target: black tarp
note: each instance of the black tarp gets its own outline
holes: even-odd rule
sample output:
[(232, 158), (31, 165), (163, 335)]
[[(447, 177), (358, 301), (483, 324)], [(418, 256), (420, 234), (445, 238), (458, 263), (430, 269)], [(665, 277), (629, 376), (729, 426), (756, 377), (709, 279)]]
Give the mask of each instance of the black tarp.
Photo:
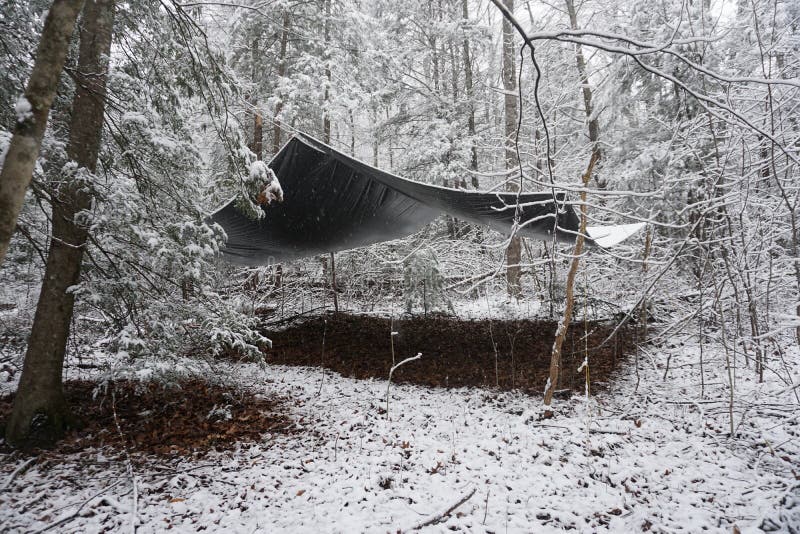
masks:
[(257, 220), (247, 217), (230, 201), (212, 215), (212, 220), (222, 226), (228, 237), (223, 253), (229, 261), (249, 265), (262, 265), (344, 250), (405, 237), (414, 233), (444, 212), (461, 220), (488, 226), (506, 234), (511, 232), (518, 200), (520, 205), (518, 235), (539, 239), (551, 239), (557, 217), (557, 240), (573, 242), (580, 222), (572, 207), (563, 205), (563, 193), (557, 193), (558, 210), (551, 193), (497, 193), (452, 189), (408, 180), (380, 170), (348, 156), (310, 137), (295, 135), (269, 163), (283, 187), (284, 201), (264, 206), (264, 217)]

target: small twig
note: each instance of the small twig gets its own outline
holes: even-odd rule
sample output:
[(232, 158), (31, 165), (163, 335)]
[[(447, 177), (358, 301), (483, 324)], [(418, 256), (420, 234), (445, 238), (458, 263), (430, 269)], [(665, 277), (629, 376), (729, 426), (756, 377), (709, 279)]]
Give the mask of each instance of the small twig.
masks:
[(47, 531), (62, 525), (70, 521), (79, 515), (85, 506), (91, 502), (96, 498), (106, 492), (109, 491), (123, 482), (123, 480), (121, 479), (102, 489), (83, 502), (75, 511), (70, 514), (64, 516), (52, 523), (36, 531), (36, 534), (41, 534)]
[(392, 366), (390, 370), (387, 384), (386, 403), (386, 415), (388, 420), (389, 414), (389, 400), (391, 381), (394, 371), (401, 366), (409, 362), (420, 359), (422, 355), (421, 351), (420, 353), (413, 357), (407, 358), (396, 364)]
[(434, 516), (415, 526), (412, 530), (419, 530), (425, 527), (438, 523), (445, 518), (451, 515), (453, 511), (468, 501), (476, 492), (476, 488), (473, 488), (469, 493), (461, 497), (458, 501), (443, 512)]
[(488, 489), (485, 501), (485, 507), (483, 519), (482, 524), (485, 525), (487, 516), (488, 514), (488, 504), (490, 493)]
[(278, 325), (296, 320), (306, 315), (311, 314), (317, 311), (326, 309), (326, 306), (318, 306), (285, 318), (274, 321), (266, 322), (264, 324), (269, 327), (274, 327)]
[(16, 478), (27, 470), (37, 459), (36, 457), (31, 458), (24, 462), (13, 471), (6, 481), (2, 488), (0, 488), (0, 492), (4, 492), (10, 489), (13, 483)]
[(609, 430), (599, 429), (595, 429), (591, 428), (590, 427), (589, 432), (595, 434), (604, 434), (623, 435), (627, 435), (628, 433), (629, 432), (623, 431)]

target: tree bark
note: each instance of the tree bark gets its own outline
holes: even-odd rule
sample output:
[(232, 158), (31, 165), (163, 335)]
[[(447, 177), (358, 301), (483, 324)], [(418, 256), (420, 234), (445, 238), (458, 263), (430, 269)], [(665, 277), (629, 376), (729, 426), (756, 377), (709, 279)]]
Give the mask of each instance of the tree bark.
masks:
[[(504, 93), (504, 133), (505, 163), (506, 169), (512, 169), (518, 165), (516, 154), (515, 144), (518, 116), (518, 111), (515, 57), (514, 30), (509, 20), (503, 17), (503, 42), (502, 69)], [(519, 265), (521, 258), (521, 241), (518, 236), (512, 235), (506, 251), (507, 270), (506, 274), (508, 295), (517, 299), (521, 293), (521, 270)], [(514, 8), (514, 0), (504, 0), (505, 7), (513, 14)], [(508, 181), (507, 191), (518, 192), (518, 185)]]
[(83, 213), (91, 207), (91, 184), (81, 179), (81, 172), (94, 173), (100, 148), (105, 105), (106, 83), (114, 17), (114, 0), (93, 0), (85, 4), (82, 17), (76, 91), (74, 96), (67, 156), (77, 164), (76, 174), (53, 196), (52, 235), (43, 283), (12, 414), (6, 430), (6, 441), (16, 447), (47, 446), (61, 437), (71, 418), (62, 390), (62, 370), (74, 304), (74, 294), (70, 289), (79, 283), (81, 262), (88, 234), (85, 222), (81, 220)]
[(256, 108), (254, 115), (254, 134), (253, 151), (259, 161), (263, 159), (263, 117), (260, 109)]
[(17, 219), (24, 203), (25, 193), (30, 183), (46, 127), (51, 106), (54, 99), (67, 54), (76, 19), (84, 0), (55, 0), (46, 17), (33, 68), (24, 96), (30, 106), (30, 113), (22, 114), (15, 125), (13, 135), (0, 176), (0, 266), (5, 258)]
[[(290, 24), (290, 13), (286, 9), (283, 14), (281, 39), (279, 56), (278, 69), (277, 73), (279, 82), (286, 75), (287, 65), (286, 59), (288, 40), (288, 36)], [(273, 155), (277, 154), (281, 147), (281, 124), (280, 117), (283, 107), (283, 102), (280, 90), (276, 91), (278, 97), (278, 101), (275, 107), (273, 133)]]
[(253, 114), (253, 137), (252, 150), (258, 160), (263, 160), (263, 116), (260, 108), (258, 95), (260, 78), (256, 65), (257, 58), (259, 54), (259, 39), (255, 38), (252, 43), (251, 54), (252, 69), (251, 76), (254, 87), (252, 98)]
[[(475, 123), (475, 113), (471, 49), (469, 39), (465, 33), (462, 46), (463, 48), (464, 66), (465, 82), (465, 91), (467, 96), (469, 109), (468, 120), (468, 131), (470, 138), (471, 159), (470, 164), (470, 169), (474, 171), (478, 171), (478, 162), (477, 147), (475, 141), (476, 128)], [(465, 24), (469, 21), (468, 0), (462, 0), (462, 15), (463, 23)], [(478, 176), (473, 174), (471, 179), (472, 185), (476, 190), (480, 187)]]
[(326, 83), (324, 91), (323, 129), (324, 142), (330, 146), (331, 127), (330, 114), (329, 106), (330, 102), (331, 70), (330, 65), (330, 55), (328, 50), (330, 35), (331, 0), (325, 0), (324, 8), (325, 10), (324, 33), (324, 41), (326, 49), (324, 53)]
[[(330, 55), (328, 51), (330, 36), (331, 0), (325, 0), (324, 7), (325, 11), (324, 32), (324, 42), (326, 49), (324, 53), (326, 84), (324, 92), (323, 131), (323, 142), (330, 145), (331, 139), (331, 124), (329, 111), (331, 78)], [(338, 301), (338, 295), (336, 281), (335, 252), (330, 252), (331, 280), (331, 288), (334, 307), (334, 310), (337, 314), (339, 310)]]
[[(594, 113), (593, 102), (593, 96), (588, 77), (588, 71), (584, 55), (583, 56), (581, 44), (576, 44), (575, 50), (577, 67), (581, 83), (585, 112), (587, 118), (589, 138), (593, 152), (596, 156), (597, 163), (602, 158), (602, 154), (599, 142), (600, 131), (598, 118)], [(574, 0), (565, 0), (572, 30), (578, 30), (577, 16), (574, 4)], [(599, 178), (595, 172), (594, 180), (599, 188), (604, 189), (607, 184), (607, 180)]]

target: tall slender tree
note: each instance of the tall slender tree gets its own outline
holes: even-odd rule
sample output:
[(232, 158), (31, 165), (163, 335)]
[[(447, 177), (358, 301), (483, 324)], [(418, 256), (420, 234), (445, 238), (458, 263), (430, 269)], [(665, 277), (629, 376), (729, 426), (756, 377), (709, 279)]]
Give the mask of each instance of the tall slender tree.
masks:
[[(475, 137), (476, 133), (475, 109), (473, 79), (472, 56), (470, 41), (468, 35), (465, 30), (462, 44), (464, 65), (465, 90), (468, 103), (468, 133), (470, 137), (470, 168), (473, 172), (478, 170), (478, 154)], [(461, 4), (462, 10), (462, 24), (468, 24), (469, 18), (468, 0), (462, 0)], [(480, 186), (477, 174), (473, 173), (471, 178), (472, 186), (477, 189)]]
[[(594, 113), (593, 94), (589, 79), (587, 64), (582, 47), (580, 43), (575, 43), (575, 52), (576, 64), (580, 79), (585, 111), (588, 127), (588, 133), (592, 151), (595, 156), (596, 161), (593, 178), (599, 187), (604, 188), (606, 184), (605, 180), (598, 176), (598, 165), (602, 157), (602, 153), (599, 141), (600, 133), (599, 120), (597, 114)], [(579, 30), (576, 11), (574, 0), (565, 0), (567, 10), (570, 21), (570, 26), (572, 30)]]
[[(282, 77), (286, 76), (287, 68), (287, 52), (288, 40), (291, 22), (290, 11), (284, 8), (282, 20), (279, 55), (277, 72), (280, 85)], [(280, 90), (277, 91), (278, 100), (275, 106), (273, 125), (273, 155), (277, 153), (281, 146), (281, 114), (284, 105), (283, 96)]]
[[(515, 146), (517, 129), (518, 113), (518, 107), (515, 53), (514, 30), (509, 20), (503, 18), (502, 74), (504, 93), (504, 155), (506, 169), (510, 170), (518, 166)], [(506, 272), (508, 294), (512, 297), (519, 297), (521, 293), (521, 270), (520, 266), (521, 254), (521, 240), (519, 236), (512, 235), (506, 251), (507, 273)], [(518, 185), (512, 180), (508, 180), (507, 191), (518, 191)], [(514, 12), (514, 0), (504, 0), (505, 7), (512, 13)]]

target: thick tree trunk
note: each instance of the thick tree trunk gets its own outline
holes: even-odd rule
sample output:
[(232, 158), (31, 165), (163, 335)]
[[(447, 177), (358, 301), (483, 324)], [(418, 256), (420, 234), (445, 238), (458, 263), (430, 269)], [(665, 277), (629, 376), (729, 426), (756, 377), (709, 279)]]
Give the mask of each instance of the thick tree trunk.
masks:
[(114, 16), (114, 0), (93, 0), (85, 4), (82, 20), (76, 92), (74, 98), (67, 155), (77, 165), (76, 174), (53, 197), (53, 235), (47, 260), (45, 274), (13, 411), (6, 430), (7, 442), (18, 447), (47, 445), (58, 439), (69, 424), (69, 410), (62, 391), (62, 368), (74, 305), (74, 293), (69, 289), (79, 283), (82, 257), (87, 238), (87, 228), (79, 216), (91, 207), (89, 185), (80, 179), (80, 172), (94, 173), (100, 147), (105, 104), (106, 82)]
[[(290, 24), (290, 13), (286, 9), (283, 14), (281, 39), (279, 56), (278, 73), (279, 82), (286, 74), (286, 59), (288, 40), (288, 36)], [(280, 117), (283, 107), (283, 102), (281, 92), (277, 91), (279, 99), (275, 107), (273, 133), (273, 155), (277, 154), (281, 147), (281, 122)]]
[[(38, 47), (33, 69), (24, 96), (28, 104), (21, 100), (20, 112), (0, 176), (0, 265), (5, 258), (16, 223), (24, 202), (25, 193), (32, 177), (46, 127), (49, 114), (66, 58), (76, 19), (84, 0), (55, 0), (47, 15)], [(30, 106), (29, 112), (24, 108)]]
[[(514, 31), (510, 22), (504, 17), (503, 22), (503, 46), (502, 63), (503, 85), (505, 93), (504, 98), (504, 133), (505, 161), (506, 169), (512, 169), (518, 165), (516, 154), (515, 144), (518, 116), (518, 111), (515, 57)], [(507, 288), (509, 296), (517, 298), (521, 295), (521, 272), (519, 264), (521, 259), (521, 239), (513, 234), (506, 250), (507, 274)], [(505, 7), (512, 13), (514, 12), (514, 0), (504, 0)], [(507, 190), (513, 192), (519, 190), (517, 185), (510, 181)]]

